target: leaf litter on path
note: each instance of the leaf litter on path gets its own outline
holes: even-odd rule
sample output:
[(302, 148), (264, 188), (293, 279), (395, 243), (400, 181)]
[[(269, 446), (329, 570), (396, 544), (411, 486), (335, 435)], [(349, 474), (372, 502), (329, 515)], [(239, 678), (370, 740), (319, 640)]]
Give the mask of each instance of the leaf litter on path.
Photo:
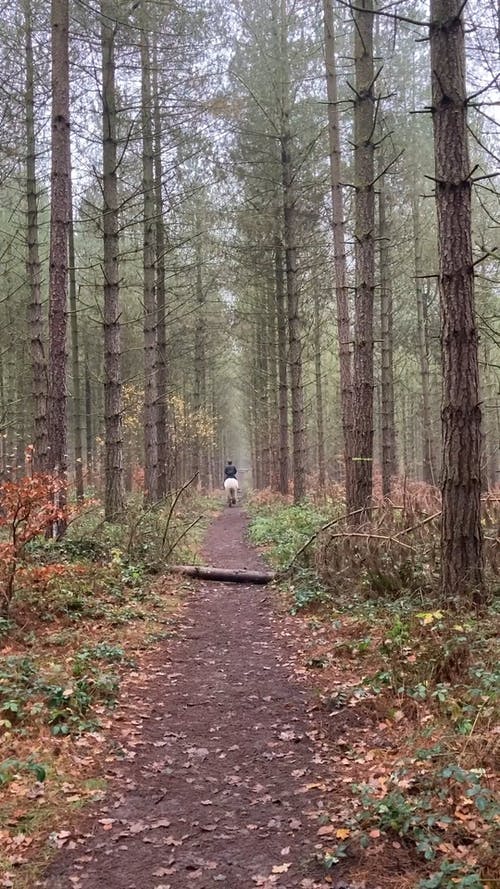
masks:
[[(192, 589), (177, 636), (149, 658), (147, 678), (142, 667), (135, 686), (129, 682), (126, 713), (115, 725), (116, 756), (107, 757), (109, 791), (89, 822), (74, 851), (62, 849), (39, 885), (49, 889), (62, 889), (81, 877), (81, 853), (89, 857), (85, 864), (85, 889), (185, 889), (189, 886), (227, 885), (228, 889), (250, 889), (251, 885), (284, 889), (331, 889), (332, 881), (319, 864), (323, 846), (318, 830), (327, 818), (326, 800), (335, 790), (325, 765), (328, 756), (304, 677), (297, 670), (294, 638), (255, 587), (205, 583)], [(246, 520), (240, 511), (222, 514), (208, 531), (205, 547), (209, 561), (229, 567), (260, 567), (259, 556), (243, 542)]]

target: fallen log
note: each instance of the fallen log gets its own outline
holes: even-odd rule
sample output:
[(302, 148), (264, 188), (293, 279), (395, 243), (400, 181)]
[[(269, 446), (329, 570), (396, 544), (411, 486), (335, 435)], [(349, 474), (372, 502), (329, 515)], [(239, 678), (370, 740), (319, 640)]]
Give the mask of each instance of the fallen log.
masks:
[(170, 565), (169, 570), (175, 573), (183, 574), (192, 577), (204, 579), (231, 583), (266, 584), (272, 581), (275, 577), (275, 572), (266, 572), (242, 569), (225, 569), (207, 566), (189, 565)]

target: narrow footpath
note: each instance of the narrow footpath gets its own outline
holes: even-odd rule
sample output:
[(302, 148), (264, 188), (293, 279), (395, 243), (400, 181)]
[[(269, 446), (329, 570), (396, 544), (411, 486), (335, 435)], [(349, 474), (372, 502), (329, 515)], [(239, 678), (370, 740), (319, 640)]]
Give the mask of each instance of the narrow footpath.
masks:
[[(312, 694), (294, 673), (294, 652), (286, 631), (286, 622), (273, 614), (271, 595), (263, 586), (195, 582), (181, 618), (177, 638), (165, 642), (151, 660), (148, 680), (130, 689), (121, 709), (116, 755), (107, 768), (108, 792), (101, 806), (84, 822), (81, 836), (75, 837), (59, 854), (38, 886), (48, 889), (112, 889), (249, 889), (278, 886), (282, 889), (324, 889), (336, 885), (317, 862), (318, 834), (324, 812), (324, 755), (320, 732), (307, 715)], [(222, 512), (207, 533), (204, 549), (205, 563), (224, 567), (264, 569), (259, 555), (245, 541), (247, 519), (239, 506)], [(130, 726), (123, 726), (123, 708), (132, 715)]]

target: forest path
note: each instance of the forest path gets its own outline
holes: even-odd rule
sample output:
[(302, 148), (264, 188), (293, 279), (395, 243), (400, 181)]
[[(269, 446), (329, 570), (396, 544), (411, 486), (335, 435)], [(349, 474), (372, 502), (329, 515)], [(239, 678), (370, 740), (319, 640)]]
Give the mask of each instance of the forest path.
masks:
[[(152, 656), (146, 680), (131, 686), (121, 708), (131, 715), (128, 726), (121, 721), (121, 758), (113, 758), (107, 771), (109, 786), (105, 801), (87, 822), (86, 831), (61, 852), (38, 885), (51, 889), (213, 889), (253, 889), (257, 886), (290, 889), (332, 887), (313, 857), (325, 791), (322, 734), (307, 712), (311, 693), (294, 674), (297, 653), (285, 619), (274, 616), (268, 591), (260, 586), (196, 582), (186, 604), (176, 638), (167, 642)], [(239, 506), (224, 510), (207, 531), (203, 556), (207, 563), (221, 567), (264, 568), (260, 557), (244, 540), (248, 520)]]

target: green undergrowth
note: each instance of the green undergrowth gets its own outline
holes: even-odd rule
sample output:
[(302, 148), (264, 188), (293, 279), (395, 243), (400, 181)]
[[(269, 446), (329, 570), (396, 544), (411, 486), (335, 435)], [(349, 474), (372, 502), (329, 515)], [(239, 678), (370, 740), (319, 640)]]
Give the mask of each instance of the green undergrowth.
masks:
[[(331, 517), (327, 512), (307, 503), (287, 506), (281, 505), (277, 507), (271, 503), (258, 508), (250, 502), (250, 510), (254, 516), (250, 528), (250, 536), (253, 542), (265, 548), (270, 562), (276, 568), (283, 568), (290, 563), (295, 554), (317, 529)], [(305, 554), (303, 564), (307, 567), (307, 556)]]
[[(343, 761), (352, 763), (349, 807), (353, 816), (343, 818), (338, 841), (325, 852), (322, 863), (329, 869), (377, 842), (386, 841), (415, 855), (418, 889), (476, 889), (496, 885), (500, 876), (494, 850), (500, 814), (495, 789), (495, 755), (498, 750), (498, 696), (500, 684), (498, 661), (498, 613), (493, 603), (482, 611), (450, 611), (438, 599), (434, 562), (428, 554), (438, 549), (437, 529), (429, 527), (410, 551), (400, 546), (384, 549), (387, 540), (354, 541), (342, 536), (334, 524), (335, 540), (319, 535), (299, 558), (278, 589), (292, 613), (303, 617), (309, 636), (305, 665), (316, 677), (319, 696), (330, 717), (355, 707), (394, 736), (389, 750), (383, 752), (378, 781), (362, 771), (366, 752), (355, 732), (348, 740)], [(341, 503), (327, 512), (314, 505), (293, 506), (268, 504), (254, 507), (250, 535), (276, 569), (288, 568), (298, 550), (322, 526), (342, 513)], [(397, 533), (393, 526), (388, 532), (379, 524), (376, 532), (384, 539)], [(331, 552), (333, 564), (324, 565)]]
[[(249, 532), (251, 541), (262, 549), (266, 557), (274, 569), (280, 570), (288, 567), (301, 547), (305, 545), (315, 531), (332, 518), (332, 514), (306, 503), (299, 505), (287, 506), (281, 505), (277, 508), (272, 503), (257, 507), (251, 503), (250, 510), (253, 516)], [(287, 583), (286, 588), (291, 597), (291, 609), (294, 613), (330, 599), (330, 594), (326, 587), (322, 584), (314, 566), (312, 549), (307, 547), (294, 569), (293, 581)]]

